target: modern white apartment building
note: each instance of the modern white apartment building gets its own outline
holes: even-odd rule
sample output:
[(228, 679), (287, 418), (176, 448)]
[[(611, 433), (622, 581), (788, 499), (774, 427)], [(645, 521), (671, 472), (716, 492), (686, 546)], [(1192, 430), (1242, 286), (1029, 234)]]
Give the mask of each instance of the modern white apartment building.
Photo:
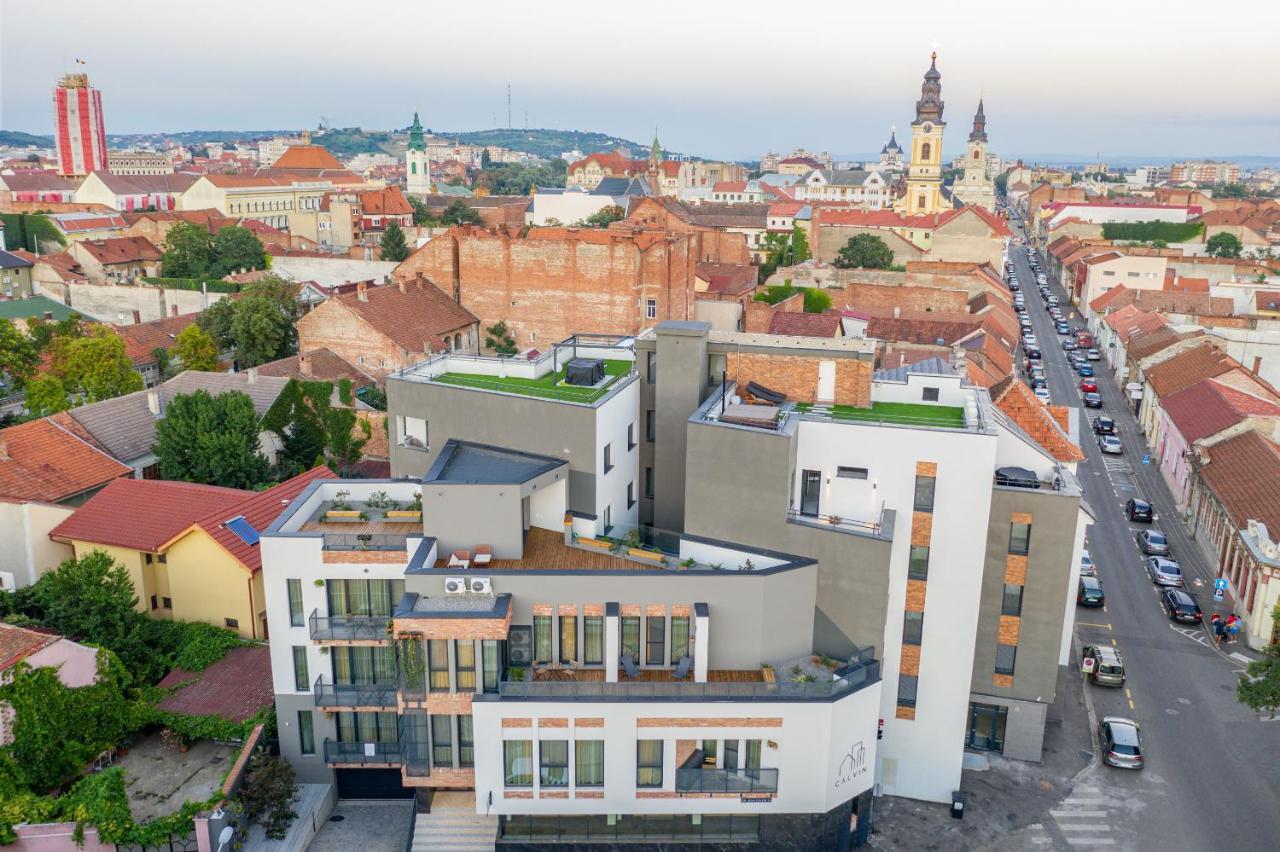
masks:
[(949, 802), (968, 747), (1037, 761), (1059, 666), (1067, 664), (1076, 571), (1086, 519), (1073, 473), (944, 363), (875, 373), (876, 341), (717, 333), (701, 322), (667, 322), (636, 339), (578, 335), (534, 361), (442, 355), (388, 377), (393, 481), (321, 482), (294, 501), (262, 536), (265, 586), (282, 749), (305, 780), (332, 780), (347, 797), (446, 790), (474, 790), (476, 813), (498, 816), (497, 848), (568, 848), (587, 843), (656, 850), (745, 839), (765, 849), (842, 849), (866, 836), (874, 792)]

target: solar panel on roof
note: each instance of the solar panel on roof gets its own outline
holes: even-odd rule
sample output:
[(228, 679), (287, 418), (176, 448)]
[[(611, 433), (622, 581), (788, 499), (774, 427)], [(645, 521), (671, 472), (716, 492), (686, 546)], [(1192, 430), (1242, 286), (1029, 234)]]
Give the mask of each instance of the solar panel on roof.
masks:
[(242, 516), (238, 516), (225, 522), (224, 526), (235, 534), (247, 545), (256, 545), (259, 540), (259, 532)]

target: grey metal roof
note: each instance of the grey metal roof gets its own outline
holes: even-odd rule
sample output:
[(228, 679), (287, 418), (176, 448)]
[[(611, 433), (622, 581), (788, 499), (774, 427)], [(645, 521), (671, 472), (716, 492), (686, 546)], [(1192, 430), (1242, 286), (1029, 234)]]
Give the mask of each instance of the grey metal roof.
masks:
[(0, 268), (20, 268), (33, 266), (33, 263), (21, 257), (4, 250), (0, 250)]
[(624, 196), (647, 196), (651, 195), (650, 189), (647, 182), (637, 178), (617, 177), (606, 177), (589, 193), (593, 195)]
[(476, 484), (520, 484), (568, 463), (561, 459), (499, 447), (449, 439), (437, 459), (423, 479), (424, 482)]
[(935, 356), (912, 364), (889, 369), (878, 370), (874, 371), (874, 380), (905, 382), (909, 374), (948, 375), (953, 375), (957, 373), (948, 360)]
[[(67, 412), (81, 425), (116, 459), (127, 464), (151, 454), (155, 439), (155, 425), (158, 417), (152, 414), (148, 404), (148, 391), (144, 390), (76, 408)], [(279, 377), (258, 376), (251, 383), (248, 373), (224, 373), (185, 371), (157, 387), (161, 413), (174, 397), (203, 389), (215, 397), (231, 390), (248, 394), (259, 417), (263, 416), (290, 380)]]
[(867, 179), (870, 176), (871, 172), (864, 170), (839, 170), (821, 171), (822, 174), (829, 184), (836, 185), (842, 185), (861, 186)]

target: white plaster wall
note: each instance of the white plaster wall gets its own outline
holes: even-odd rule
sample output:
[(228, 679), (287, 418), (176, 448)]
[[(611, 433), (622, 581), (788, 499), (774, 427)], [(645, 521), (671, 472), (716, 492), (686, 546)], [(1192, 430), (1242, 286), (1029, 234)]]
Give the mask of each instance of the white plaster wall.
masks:
[(530, 522), (531, 526), (559, 533), (563, 532), (564, 517), (566, 509), (566, 480), (561, 479), (530, 494)]
[[(639, 415), (639, 381), (633, 381), (596, 408), (595, 461), (597, 476), (595, 515), (602, 520), (606, 506), (611, 506), (612, 525), (623, 531), (638, 526), (638, 512), (641, 484), (639, 473), (639, 452), (643, 427)], [(612, 444), (611, 452), (613, 467), (606, 475), (603, 466), (603, 447)], [(633, 424), (635, 428), (636, 446), (628, 451), (627, 444), (628, 426)], [(634, 483), (635, 506), (627, 507), (627, 483)]]
[(354, 281), (366, 281), (372, 279), (378, 282), (384, 281), (398, 264), (391, 261), (379, 261), (355, 259), (344, 257), (327, 258), (311, 257), (273, 256), (271, 260), (271, 272), (292, 281), (313, 281), (325, 285), (341, 284)]
[[(13, 573), (15, 587), (23, 587), (32, 584), (44, 573), (75, 554), (69, 545), (51, 541), (48, 536), (50, 531), (74, 512), (74, 508), (52, 504), (0, 500), (0, 572)], [(4, 591), (13, 591), (6, 583)]]
[(526, 223), (533, 225), (546, 225), (549, 219), (558, 220), (560, 224), (568, 226), (585, 219), (607, 206), (614, 205), (617, 201), (611, 196), (572, 192), (560, 194), (535, 193), (526, 216)]

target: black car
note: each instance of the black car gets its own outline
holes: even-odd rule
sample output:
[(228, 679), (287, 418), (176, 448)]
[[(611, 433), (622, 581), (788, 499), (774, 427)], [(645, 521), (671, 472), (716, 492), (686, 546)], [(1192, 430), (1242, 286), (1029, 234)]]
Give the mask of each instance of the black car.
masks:
[(1152, 529), (1147, 529), (1135, 533), (1135, 538), (1141, 552), (1145, 555), (1163, 556), (1168, 558), (1170, 551), (1168, 541), (1162, 532)]
[(1196, 624), (1202, 621), (1202, 613), (1194, 597), (1182, 589), (1174, 588), (1165, 588), (1160, 595), (1160, 602), (1171, 620)]
[(1029, 361), (1041, 361), (1042, 358), (1040, 350), (1036, 348), (1026, 349), (1026, 356)]
[(1125, 511), (1128, 520), (1135, 522), (1140, 522), (1151, 523), (1153, 520), (1153, 510), (1151, 504), (1143, 500), (1135, 498), (1131, 498), (1126, 502)]
[(1086, 392), (1083, 396), (1083, 402), (1086, 407), (1093, 408), (1099, 408), (1103, 407), (1103, 401), (1101, 396), (1096, 392)]
[(1104, 416), (1099, 416), (1093, 420), (1093, 429), (1096, 434), (1101, 435), (1114, 435), (1116, 432), (1115, 422), (1112, 418)]

